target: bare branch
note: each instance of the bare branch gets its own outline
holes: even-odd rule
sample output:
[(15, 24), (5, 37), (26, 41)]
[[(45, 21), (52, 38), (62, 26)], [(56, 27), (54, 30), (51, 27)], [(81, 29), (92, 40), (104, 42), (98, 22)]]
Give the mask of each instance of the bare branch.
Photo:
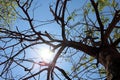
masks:
[(118, 38), (113, 44), (112, 42), (112, 46), (116, 47), (120, 42), (120, 38)]
[[(56, 3), (55, 11), (52, 10), (51, 6), (49, 7), (51, 12), (52, 12), (53, 15), (57, 23), (61, 26), (62, 32), (62, 37), (64, 41), (66, 41), (65, 28), (65, 24), (66, 26), (64, 18), (66, 9), (67, 1), (69, 0), (65, 0), (63, 1), (61, 6), (60, 9), (58, 8), (60, 0), (58, 0)], [(59, 12), (58, 13), (60, 14), (57, 14), (57, 12), (58, 10)]]
[(90, 0), (94, 8), (96, 16), (97, 19), (100, 27), (101, 35), (102, 44), (106, 43), (103, 41), (105, 41), (104, 38), (104, 24), (103, 26), (102, 22), (100, 18), (100, 15), (98, 9), (98, 4), (97, 2), (96, 4), (94, 0)]
[(64, 76), (67, 80), (71, 80), (64, 70), (56, 66), (54, 67), (59, 70)]
[[(96, 56), (99, 52), (99, 50), (97, 48), (86, 45), (80, 42), (70, 41), (66, 42), (68, 43), (67, 46), (70, 47), (74, 48), (75, 49), (80, 50), (91, 56), (96, 57)], [(93, 50), (94, 50), (94, 51), (93, 52)]]
[(110, 35), (112, 31), (116, 26), (116, 25), (120, 20), (120, 10), (116, 11), (114, 16), (106, 31), (105, 34), (104, 39), (107, 40), (107, 39)]
[(48, 70), (48, 68), (45, 68), (41, 70), (34, 74), (23, 79), (23, 80), (27, 80), (31, 78), (36, 76), (46, 70)]

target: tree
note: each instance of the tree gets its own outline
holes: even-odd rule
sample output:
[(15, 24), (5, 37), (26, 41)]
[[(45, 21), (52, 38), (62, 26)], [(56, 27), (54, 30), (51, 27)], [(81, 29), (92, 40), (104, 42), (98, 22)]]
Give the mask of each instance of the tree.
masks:
[[(13, 3), (16, 1), (12, 0), (1, 0), (0, 3), (0, 12), (1, 10), (0, 14), (0, 18), (1, 22), (0, 23), (0, 27), (9, 28), (10, 30), (10, 27), (13, 21), (15, 20), (16, 16), (14, 10), (14, 8), (17, 6)], [(10, 23), (11, 23), (11, 24), (10, 25)]]
[[(16, 0), (16, 4), (17, 4), (19, 8), (15, 8), (16, 13), (20, 19), (21, 20), (23, 20), (24, 24), (20, 24), (16, 26), (14, 30), (10, 30), (2, 27), (0, 29), (0, 45), (1, 43), (0, 50), (1, 54), (0, 55), (0, 66), (1, 68), (0, 73), (0, 77), (3, 79), (19, 79), (26, 80), (30, 79), (39, 80), (42, 73), (47, 74), (46, 79), (49, 80), (59, 79), (60, 80), (65, 80), (63, 79), (71, 80), (78, 79), (76, 80), (87, 79), (91, 79), (93, 80), (92, 76), (88, 76), (94, 73), (95, 73), (94, 79), (96, 79), (119, 80), (120, 72), (120, 60), (119, 62), (120, 56), (120, 43), (119, 45), (120, 39), (120, 7), (119, 0), (112, 0), (108, 1), (102, 0), (87, 0), (83, 6), (80, 6), (83, 8), (74, 9), (73, 11), (69, 10), (69, 7), (71, 0), (57, 0), (54, 5), (50, 5), (49, 8), (53, 18), (52, 20), (44, 21), (40, 21), (36, 20), (35, 11), (38, 7), (39, 6), (32, 6), (34, 5), (38, 5), (32, 0), (28, 0), (24, 1), (20, 0)], [(44, 46), (41, 44), (47, 44), (54, 53), (55, 51), (55, 55), (52, 61), (48, 63), (43, 61), (41, 61), (37, 62), (35, 59), (30, 57), (29, 55), (35, 55), (35, 51), (34, 54), (26, 50), (29, 50), (35, 48), (35, 46), (40, 45)], [(59, 26), (58, 36), (48, 32), (49, 31), (48, 29), (44, 31), (40, 29), (48, 25), (46, 24), (51, 24), (51, 27), (53, 22), (57, 25), (52, 25), (55, 26)], [(71, 70), (67, 70), (70, 72), (67, 72), (66, 68), (61, 68), (61, 66), (56, 64), (60, 61), (59, 59), (65, 60), (67, 61), (63, 61), (63, 64), (67, 62), (72, 66), (67, 67), (72, 69)], [(18, 69), (24, 70), (22, 71), (20, 75), (16, 75), (14, 71)], [(36, 65), (39, 66), (40, 70), (37, 70), (39, 71), (34, 70)], [(30, 13), (32, 9), (33, 13)], [(99, 76), (96, 74), (98, 72)], [(21, 12), (17, 11), (21, 10)], [(23, 29), (19, 28), (22, 27)], [(40, 23), (40, 25), (37, 24)], [(59, 74), (61, 73), (62, 75)]]

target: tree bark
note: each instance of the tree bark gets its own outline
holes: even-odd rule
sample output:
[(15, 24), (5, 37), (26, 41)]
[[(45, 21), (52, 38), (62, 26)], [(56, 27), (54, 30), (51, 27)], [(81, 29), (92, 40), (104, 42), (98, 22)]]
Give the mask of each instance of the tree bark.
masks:
[(120, 80), (120, 54), (119, 53), (115, 48), (111, 47), (105, 47), (103, 48), (102, 48), (99, 54), (99, 60), (101, 64), (105, 67), (107, 75), (107, 80)]
[(91, 56), (96, 58), (100, 64), (101, 64), (105, 67), (107, 78), (107, 80), (120, 80), (120, 54), (116, 48), (116, 47), (111, 45), (103, 46), (99, 48), (97, 48), (93, 47), (82, 44), (79, 42), (69, 41), (67, 46), (70, 47), (80, 50)]

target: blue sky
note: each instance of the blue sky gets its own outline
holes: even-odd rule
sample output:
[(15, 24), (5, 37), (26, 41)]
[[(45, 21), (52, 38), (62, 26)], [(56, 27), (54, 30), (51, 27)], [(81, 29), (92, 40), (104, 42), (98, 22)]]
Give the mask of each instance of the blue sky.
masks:
[[(34, 12), (34, 16), (35, 22), (33, 22), (34, 26), (38, 26), (39, 26), (36, 30), (43, 32), (47, 31), (48, 33), (52, 33), (53, 35), (57, 35), (56, 37), (60, 39), (61, 39), (60, 34), (61, 36), (61, 32), (60, 28), (61, 29), (59, 25), (55, 22), (49, 23), (48, 20), (50, 20), (54, 19), (49, 9), (49, 5), (53, 5), (53, 10), (54, 8), (55, 0), (32, 0), (36, 2), (33, 3), (33, 5), (29, 11), (29, 12), (32, 18), (33, 16), (33, 10)], [(69, 6), (68, 4), (68, 9), (69, 13), (71, 13), (76, 9), (80, 9), (80, 7), (84, 5), (87, 0), (80, 0), (74, 1), (76, 0), (71, 0), (71, 2), (68, 2)], [(29, 24), (25, 20), (17, 19), (14, 23), (12, 30), (15, 30), (16, 25), (20, 31), (20, 32), (30, 28)], [(51, 47), (49, 47), (45, 45), (37, 45), (33, 47), (26, 50), (27, 56), (27, 58), (32, 59), (38, 57), (38, 53), (35, 52), (34, 48), (40, 48), (44, 46), (49, 49)], [(68, 62), (67, 62), (61, 57), (58, 61), (56, 65), (57, 65), (66, 70), (67, 72), (71, 70), (71, 67), (69, 67), (73, 64)], [(16, 78), (15, 80), (17, 80), (17, 78), (22, 77), (21, 73), (22, 74), (25, 74), (23, 69), (19, 67), (15, 67), (17, 68), (14, 68), (13, 73), (15, 76), (16, 74)], [(79, 56), (82, 56), (80, 55), (84, 53), (80, 52), (77, 52), (78, 55), (75, 55), (72, 57), (75, 61), (79, 59)], [(36, 64), (36, 68), (32, 71), (34, 72), (37, 72), (41, 67), (37, 65)], [(29, 63), (23, 62), (25, 63), (21, 63), (27, 67), (32, 67), (30, 63)], [(41, 79), (39, 80), (43, 80), (46, 76), (46, 75), (44, 72), (42, 75), (41, 73)], [(23, 17), (25, 17), (24, 13), (18, 8), (17, 10), (18, 10), (20, 14), (22, 14)], [(36, 60), (36, 62), (40, 62), (38, 61), (42, 59), (39, 59), (38, 58), (33, 60)], [(77, 18), (75, 21), (71, 21), (71, 23), (75, 23), (77, 22)], [(20, 55), (18, 56), (21, 57), (24, 55), (22, 54)], [(8, 53), (9, 53), (9, 50), (5, 51)], [(45, 25), (43, 24), (47, 23), (49, 24)], [(35, 7), (36, 7), (34, 11), (33, 8)], [(80, 18), (81, 18), (81, 16), (77, 17)], [(14, 67), (16, 64), (13, 64)], [(42, 25), (43, 26), (40, 26), (38, 25)], [(99, 75), (94, 75), (97, 76)], [(34, 79), (29, 79), (32, 80)], [(78, 79), (73, 79), (76, 80)], [(0, 44), (2, 44), (1, 42)], [(68, 52), (67, 54), (69, 54)], [(94, 19), (94, 16), (93, 17)], [(78, 54), (79, 53), (81, 54)]]

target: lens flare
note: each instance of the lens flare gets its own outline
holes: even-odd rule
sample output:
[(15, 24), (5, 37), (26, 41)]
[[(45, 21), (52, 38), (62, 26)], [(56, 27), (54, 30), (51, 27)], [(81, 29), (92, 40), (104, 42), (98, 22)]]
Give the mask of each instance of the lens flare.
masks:
[(50, 49), (46, 48), (42, 48), (40, 51), (40, 56), (42, 60), (43, 61), (47, 63), (50, 63), (53, 59), (54, 56), (52, 51)]

